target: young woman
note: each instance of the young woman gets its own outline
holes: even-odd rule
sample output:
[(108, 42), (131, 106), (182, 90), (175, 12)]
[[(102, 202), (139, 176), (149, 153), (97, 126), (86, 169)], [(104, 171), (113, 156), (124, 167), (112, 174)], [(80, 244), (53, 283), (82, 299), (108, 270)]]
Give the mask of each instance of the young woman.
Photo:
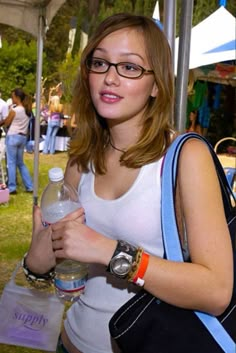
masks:
[(31, 177), (29, 172), (23, 160), (24, 150), (26, 145), (29, 125), (32, 109), (32, 101), (31, 97), (24, 92), (21, 88), (17, 88), (12, 91), (12, 98), (13, 106), (10, 110), (8, 116), (4, 120), (0, 122), (0, 126), (4, 125), (4, 126), (8, 127), (8, 130), (6, 138), (6, 149), (8, 172), (8, 187), (11, 194), (17, 194), (16, 185), (16, 171), (18, 167), (24, 185), (27, 192), (33, 192), (33, 185)]
[[(114, 312), (137, 292), (140, 284), (148, 291), (162, 300), (180, 307), (202, 310), (214, 314), (220, 314), (227, 306), (231, 298), (233, 275), (231, 244), (225, 219), (217, 177), (207, 148), (200, 141), (192, 140), (184, 145), (180, 158), (177, 197), (178, 212), (182, 218), (186, 231), (191, 263), (176, 263), (163, 259), (163, 246), (160, 219), (160, 174), (163, 157), (175, 134), (169, 124), (173, 103), (173, 79), (171, 69), (171, 58), (168, 43), (162, 32), (150, 18), (126, 14), (117, 14), (107, 19), (101, 24), (83, 52), (74, 98), (74, 106), (79, 123), (70, 145), (70, 157), (66, 170), (66, 181), (78, 188), (80, 201), (83, 207), (46, 229), (42, 227), (40, 210), (37, 206), (34, 211), (34, 228), (31, 247), (24, 264), (39, 276), (55, 266), (57, 259), (67, 258), (89, 263), (89, 276), (84, 294), (68, 311), (57, 352), (82, 353), (110, 353), (119, 351), (109, 336), (108, 323)], [(146, 257), (147, 269), (143, 276), (137, 280), (132, 272), (137, 253)]]
[(49, 154), (54, 154), (55, 152), (56, 136), (61, 125), (61, 114), (63, 110), (63, 106), (60, 102), (60, 97), (57, 95), (53, 96), (52, 97), (50, 93), (49, 102), (49, 106), (47, 124), (47, 129), (46, 136), (43, 149), (43, 153), (46, 154), (51, 153)]

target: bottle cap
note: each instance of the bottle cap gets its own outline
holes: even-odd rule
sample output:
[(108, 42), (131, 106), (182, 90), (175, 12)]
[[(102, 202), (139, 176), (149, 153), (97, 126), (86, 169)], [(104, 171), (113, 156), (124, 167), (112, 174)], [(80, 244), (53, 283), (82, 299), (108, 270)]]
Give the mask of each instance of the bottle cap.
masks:
[(58, 167), (54, 168), (51, 168), (48, 173), (49, 177), (50, 180), (55, 182), (58, 181), (62, 180), (64, 178), (64, 174), (62, 168), (57, 168)]

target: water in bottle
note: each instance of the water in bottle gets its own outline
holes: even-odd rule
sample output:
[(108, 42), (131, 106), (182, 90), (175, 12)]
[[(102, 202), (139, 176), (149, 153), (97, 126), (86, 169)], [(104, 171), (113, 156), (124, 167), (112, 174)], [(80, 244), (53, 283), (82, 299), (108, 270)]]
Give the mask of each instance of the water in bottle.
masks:
[(88, 269), (86, 265), (82, 263), (71, 260), (65, 260), (62, 262), (57, 264), (56, 268), (56, 272), (54, 280), (55, 290), (58, 297), (64, 300), (72, 302), (76, 301), (83, 292), (85, 288), (85, 284), (87, 279)]
[[(49, 170), (49, 183), (46, 187), (42, 195), (41, 200), (42, 221), (45, 225), (54, 223), (80, 207), (77, 191), (64, 182), (64, 175), (61, 168), (53, 168)], [(73, 260), (66, 259), (57, 263), (55, 270), (55, 276), (54, 283), (56, 292), (59, 297), (67, 301), (76, 301), (84, 290), (87, 277), (88, 269), (87, 265)]]

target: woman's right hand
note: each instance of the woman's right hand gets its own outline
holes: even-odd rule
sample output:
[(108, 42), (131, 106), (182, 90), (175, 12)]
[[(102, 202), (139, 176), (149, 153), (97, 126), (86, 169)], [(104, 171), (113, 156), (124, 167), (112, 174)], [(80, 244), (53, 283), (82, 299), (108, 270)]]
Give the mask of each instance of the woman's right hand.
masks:
[(41, 211), (39, 206), (34, 206), (33, 211), (33, 228), (31, 244), (25, 261), (28, 268), (33, 272), (38, 274), (42, 274), (46, 273), (54, 267), (56, 266), (56, 260), (52, 245), (52, 241), (51, 237), (52, 233), (51, 226), (46, 227), (42, 225), (42, 220)]

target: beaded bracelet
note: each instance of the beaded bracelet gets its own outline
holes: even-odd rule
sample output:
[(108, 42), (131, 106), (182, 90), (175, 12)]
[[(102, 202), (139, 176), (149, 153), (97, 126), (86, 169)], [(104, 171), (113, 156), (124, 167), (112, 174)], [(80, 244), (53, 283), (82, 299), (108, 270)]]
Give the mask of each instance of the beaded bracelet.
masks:
[(38, 289), (45, 289), (51, 286), (52, 283), (55, 276), (55, 268), (52, 268), (51, 270), (44, 274), (38, 274), (31, 271), (26, 264), (26, 258), (28, 253), (26, 253), (23, 258), (22, 261), (21, 266), (22, 264), (23, 271), (28, 282), (34, 287)]
[(139, 248), (138, 251), (136, 259), (136, 265), (133, 270), (129, 273), (128, 281), (133, 283), (139, 286), (144, 286), (145, 282), (143, 278), (145, 274), (148, 265), (149, 259), (149, 254), (145, 253), (144, 253), (143, 249)]
[(133, 263), (132, 268), (127, 277), (127, 278), (129, 282), (133, 282), (133, 279), (138, 270), (139, 267), (141, 262), (143, 251), (143, 249), (139, 247), (137, 250), (136, 255), (135, 261)]

